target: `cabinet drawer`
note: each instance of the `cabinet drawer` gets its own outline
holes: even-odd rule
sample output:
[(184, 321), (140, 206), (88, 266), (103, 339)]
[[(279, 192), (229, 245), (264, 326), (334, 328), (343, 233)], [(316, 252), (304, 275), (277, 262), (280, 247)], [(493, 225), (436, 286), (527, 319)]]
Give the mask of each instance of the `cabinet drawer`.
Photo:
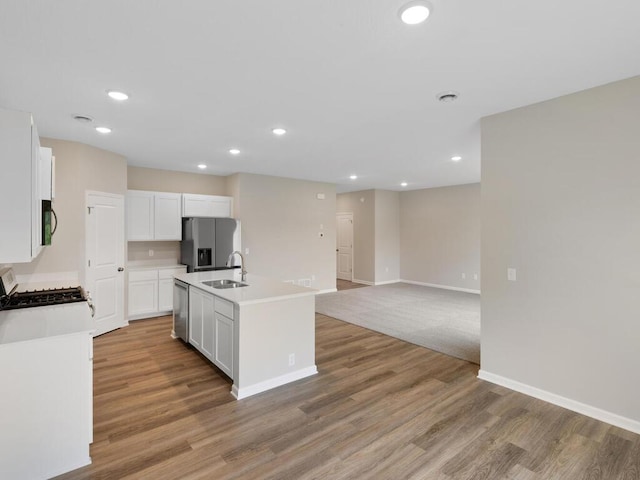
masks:
[(219, 297), (216, 297), (214, 307), (216, 312), (221, 314), (231, 319), (234, 319), (233, 312), (233, 308), (234, 304), (227, 300), (223, 299)]
[(158, 270), (134, 270), (129, 272), (129, 282), (156, 280), (158, 279)]
[(177, 275), (181, 274), (186, 273), (186, 267), (182, 268), (175, 268), (159, 269), (158, 273), (159, 277), (160, 280), (165, 279), (173, 279), (174, 276)]

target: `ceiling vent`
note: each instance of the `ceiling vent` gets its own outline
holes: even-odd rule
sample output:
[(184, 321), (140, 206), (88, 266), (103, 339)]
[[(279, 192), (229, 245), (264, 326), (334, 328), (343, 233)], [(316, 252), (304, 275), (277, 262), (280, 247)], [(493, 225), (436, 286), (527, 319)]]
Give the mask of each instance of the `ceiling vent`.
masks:
[(458, 92), (452, 91), (448, 91), (444, 92), (438, 93), (436, 97), (440, 102), (449, 103), (453, 102), (457, 100), (459, 96)]

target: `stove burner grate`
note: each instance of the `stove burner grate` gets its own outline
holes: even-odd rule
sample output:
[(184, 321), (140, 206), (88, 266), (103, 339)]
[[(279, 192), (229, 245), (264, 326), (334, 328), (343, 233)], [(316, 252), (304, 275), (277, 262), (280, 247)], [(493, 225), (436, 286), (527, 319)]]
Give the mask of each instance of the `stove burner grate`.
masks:
[(5, 310), (32, 307), (57, 305), (84, 301), (87, 300), (81, 287), (71, 287), (65, 288), (42, 290), (20, 292), (16, 292), (6, 298), (1, 309)]

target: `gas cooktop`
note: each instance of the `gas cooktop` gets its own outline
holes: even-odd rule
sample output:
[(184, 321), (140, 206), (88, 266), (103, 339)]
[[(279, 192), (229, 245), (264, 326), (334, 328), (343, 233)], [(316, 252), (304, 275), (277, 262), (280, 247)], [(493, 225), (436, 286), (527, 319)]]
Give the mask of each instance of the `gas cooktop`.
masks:
[(33, 307), (57, 305), (77, 302), (81, 302), (89, 300), (81, 286), (73, 287), (57, 288), (18, 292), (18, 284), (11, 268), (0, 269), (0, 310), (6, 310)]
[(79, 287), (58, 288), (54, 289), (40, 290), (21, 292), (15, 292), (7, 296), (2, 303), (0, 309), (4, 310), (33, 307), (57, 305), (62, 304), (86, 301), (83, 289)]

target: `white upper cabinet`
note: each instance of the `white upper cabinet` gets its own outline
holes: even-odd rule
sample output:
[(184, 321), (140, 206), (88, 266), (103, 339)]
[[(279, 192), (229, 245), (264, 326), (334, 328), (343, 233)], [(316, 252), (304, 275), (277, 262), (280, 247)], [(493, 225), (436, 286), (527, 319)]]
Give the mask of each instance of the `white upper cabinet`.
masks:
[(128, 240), (154, 240), (154, 192), (134, 191), (131, 190), (127, 192), (127, 202), (126, 206), (127, 214), (127, 236)]
[[(50, 181), (51, 173), (41, 172), (40, 145), (36, 126), (30, 113), (0, 109), (0, 170), (1, 174), (0, 189), (0, 203), (3, 207), (2, 232), (0, 236), (0, 264), (30, 262), (42, 251), (42, 208), (41, 185)], [(45, 175), (49, 175), (48, 181)]]
[(182, 194), (182, 217), (233, 217), (233, 198), (225, 196), (215, 196), (209, 195), (187, 194)]
[(154, 208), (154, 213), (155, 221), (154, 230), (155, 240), (181, 240), (181, 194), (167, 193), (156, 193), (154, 197), (155, 201)]
[(181, 194), (171, 193), (130, 190), (127, 193), (127, 237), (129, 241), (168, 240), (181, 240)]
[(53, 178), (53, 165), (54, 159), (51, 148), (40, 147), (40, 195), (42, 200), (52, 200), (54, 196)]

